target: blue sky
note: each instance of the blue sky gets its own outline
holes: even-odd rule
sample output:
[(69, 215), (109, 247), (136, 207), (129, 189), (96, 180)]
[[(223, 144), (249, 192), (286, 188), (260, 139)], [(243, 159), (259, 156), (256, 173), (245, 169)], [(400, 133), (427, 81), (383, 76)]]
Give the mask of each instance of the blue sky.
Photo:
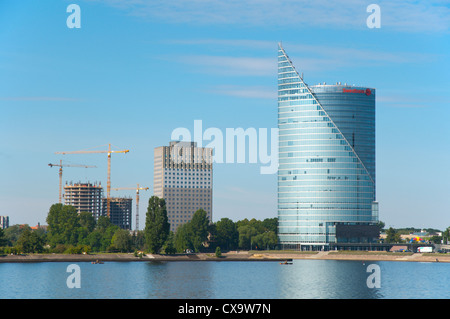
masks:
[[(58, 168), (46, 165), (62, 159), (65, 163), (93, 165), (97, 168), (64, 168), (64, 181), (100, 182), (106, 187), (106, 154), (58, 156), (55, 152), (106, 148), (110, 142), (115, 150), (130, 149), (129, 154), (112, 154), (112, 187), (148, 186), (151, 190), (141, 193), (140, 226), (145, 225), (146, 202), (153, 191), (153, 147), (167, 145), (173, 130), (181, 126), (193, 130), (194, 120), (203, 120), (203, 128), (271, 128), (277, 125), (276, 77), (277, 45), (280, 41), (308, 84), (343, 82), (377, 88), (377, 198), (380, 203), (380, 219), (392, 227), (433, 227), (443, 229), (450, 226), (450, 127), (448, 123), (450, 98), (450, 1), (332, 1), (274, 0), (228, 1), (174, 0), (20, 1), (4, 0), (0, 4), (0, 168), (0, 215), (10, 215), (10, 223), (44, 224), (50, 206), (58, 201)], [(225, 164), (215, 164), (213, 221), (226, 217), (233, 219), (276, 217), (276, 175), (260, 175), (260, 164)], [(381, 29), (371, 29), (366, 26), (367, 5), (377, 3), (381, 10)], [(81, 7), (81, 29), (68, 29), (66, 7), (73, 2)], [(135, 196), (133, 191), (120, 191), (113, 195)]]

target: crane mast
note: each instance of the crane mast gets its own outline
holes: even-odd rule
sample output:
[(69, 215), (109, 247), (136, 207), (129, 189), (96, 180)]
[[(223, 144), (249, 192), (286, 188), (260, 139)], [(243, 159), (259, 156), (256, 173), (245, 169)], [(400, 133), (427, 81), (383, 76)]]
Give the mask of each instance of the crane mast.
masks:
[(125, 187), (113, 188), (113, 190), (135, 190), (136, 192), (136, 229), (134, 230), (138, 231), (139, 229), (139, 191), (142, 190), (147, 190), (150, 188), (148, 187), (140, 187), (138, 183), (137, 186), (138, 187)]
[(47, 165), (51, 167), (55, 166), (59, 167), (59, 203), (62, 203), (62, 181), (63, 167), (81, 167), (88, 168), (97, 167), (95, 166), (86, 165), (72, 164), (63, 164), (61, 159), (59, 164), (54, 164), (50, 163)]

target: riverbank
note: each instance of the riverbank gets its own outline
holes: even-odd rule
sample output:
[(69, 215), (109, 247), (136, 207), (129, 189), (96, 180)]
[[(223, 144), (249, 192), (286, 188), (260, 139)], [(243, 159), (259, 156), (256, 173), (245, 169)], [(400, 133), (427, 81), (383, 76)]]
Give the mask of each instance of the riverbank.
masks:
[(282, 251), (256, 252), (241, 251), (239, 252), (230, 252), (222, 254), (222, 257), (216, 257), (211, 253), (187, 254), (163, 255), (156, 255), (148, 254), (142, 257), (136, 257), (133, 253), (84, 254), (77, 255), (63, 254), (38, 254), (16, 255), (8, 255), (0, 257), (0, 263), (8, 262), (13, 263), (40, 262), (119, 262), (148, 261), (162, 262), (173, 261), (275, 261), (279, 262), (290, 261), (297, 259), (322, 260), (346, 260), (369, 261), (389, 261), (424, 262), (450, 262), (450, 254), (433, 254), (411, 253), (371, 252), (352, 251), (338, 252), (333, 251), (321, 252), (296, 252)]
[(159, 255), (155, 254), (147, 254), (141, 257), (137, 257), (132, 253), (110, 253), (88, 254), (37, 254), (15, 255), (5, 255), (0, 257), (0, 263), (22, 263), (45, 262), (102, 262), (127, 262), (152, 261), (156, 262), (181, 261), (280, 261), (278, 262), (293, 261), (290, 257), (263, 256), (259, 254), (245, 253), (231, 253), (225, 254), (221, 257), (215, 257), (214, 253), (206, 254), (207, 253), (189, 254)]
[(450, 254), (438, 254), (416, 253), (398, 253), (388, 252), (366, 251), (327, 251), (325, 252), (312, 252), (308, 253), (294, 252), (287, 253), (289, 252), (278, 253), (274, 252), (270, 253), (271, 257), (277, 258), (281, 257), (295, 259), (306, 259), (329, 260), (343, 260), (366, 261), (392, 261), (415, 262), (443, 262), (450, 263)]

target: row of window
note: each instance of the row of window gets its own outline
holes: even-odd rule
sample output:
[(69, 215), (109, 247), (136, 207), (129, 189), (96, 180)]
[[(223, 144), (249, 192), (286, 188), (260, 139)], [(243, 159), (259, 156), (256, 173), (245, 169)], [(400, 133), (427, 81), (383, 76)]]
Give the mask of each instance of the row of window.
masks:
[[(278, 180), (282, 180), (281, 176), (282, 177), (288, 177), (287, 180), (300, 180), (304, 182), (312, 181), (318, 182), (322, 181), (326, 182), (335, 181), (341, 181), (339, 182), (349, 181), (347, 182), (367, 180), (361, 177), (366, 175), (365, 170), (360, 169), (350, 172), (353, 174), (343, 175), (334, 175), (334, 171), (333, 168), (330, 173), (324, 174), (317, 174), (313, 176), (310, 174), (304, 174), (304, 170), (284, 170), (278, 172)], [(292, 178), (296, 176), (296, 179)], [(328, 175), (332, 173), (333, 175)]]
[(309, 91), (305, 88), (292, 89), (288, 89), (284, 88), (286, 90), (278, 90), (278, 96), (288, 95), (301, 94), (309, 93)]
[[(324, 160), (323, 158), (307, 158), (299, 152), (287, 152), (279, 153), (279, 157), (280, 163), (288, 162), (288, 159), (292, 158), (297, 160), (293, 162), (303, 163), (302, 167), (306, 169), (309, 168), (320, 168), (324, 167), (329, 168), (347, 168), (354, 167), (354, 165), (348, 165), (342, 163), (357, 163), (358, 161), (356, 157), (355, 158), (353, 154), (351, 155), (339, 157), (336, 162), (336, 158), (329, 158)], [(344, 153), (346, 152), (341, 152), (342, 155), (348, 155)], [(325, 165), (318, 165), (322, 163), (326, 163)], [(332, 163), (334, 165), (326, 165)]]
[[(170, 215), (168, 212), (168, 219), (169, 221), (174, 219), (177, 218), (184, 218), (191, 219), (196, 210), (194, 211), (187, 211), (182, 210), (178, 211), (174, 211), (170, 212)], [(201, 208), (204, 209), (209, 209), (207, 208)]]
[(374, 201), (374, 198), (369, 198), (363, 199), (347, 196), (339, 198), (323, 197), (312, 197), (308, 199), (301, 198), (301, 200), (297, 198), (278, 198), (278, 205), (286, 205), (291, 204), (300, 207), (300, 205), (324, 205), (355, 204), (368, 205)]
[[(167, 184), (164, 185), (164, 187), (169, 188), (184, 188), (188, 187), (186, 185), (172, 184), (167, 183)], [(211, 188), (211, 185), (206, 186), (204, 185), (189, 185), (189, 188)]]
[(298, 163), (296, 164), (302, 163), (302, 168), (309, 169), (332, 168), (336, 169), (337, 168), (355, 168), (353, 169), (360, 168), (358, 163), (358, 159), (356, 157), (352, 157), (347, 159), (346, 161), (344, 157), (339, 163), (333, 163), (331, 167), (329, 163), (322, 164), (320, 163), (310, 163), (305, 161), (301, 161), (302, 156), (296, 157), (293, 156), (293, 153), (288, 153), (288, 157), (286, 157), (286, 153), (284, 154), (279, 154), (279, 164)]
[[(290, 203), (291, 204), (279, 204), (278, 208), (282, 213), (295, 219), (298, 214), (300, 214), (306, 210), (346, 210), (350, 209), (355, 210), (361, 210), (372, 211), (371, 203), (363, 204), (358, 202), (356, 203), (338, 204), (334, 203), (322, 204), (324, 203), (318, 204)], [(287, 212), (284, 211), (287, 210)]]
[[(199, 205), (201, 205), (205, 204), (210, 205), (210, 199), (196, 198), (177, 198), (176, 203), (175, 200), (170, 201), (169, 199), (168, 203), (167, 208), (171, 210), (173, 209), (184, 208), (191, 208), (193, 209)], [(199, 203), (204, 201), (208, 203)]]
[(349, 187), (338, 187), (340, 188), (335, 190), (329, 189), (317, 189), (311, 188), (310, 190), (304, 189), (305, 190), (290, 191), (289, 188), (284, 192), (278, 192), (278, 202), (280, 203), (284, 201), (290, 203), (294, 202), (298, 199), (302, 201), (307, 201), (306, 197), (307, 198), (350, 198), (359, 199), (363, 200), (364, 198), (367, 200), (373, 201), (373, 187), (362, 187), (356, 190)]
[[(336, 179), (322, 180), (324, 179), (316, 180), (310, 180), (306, 181), (299, 178), (298, 180), (296, 175), (291, 177), (287, 176), (282, 176), (284, 177), (279, 177), (279, 192), (288, 191), (301, 190), (306, 187), (313, 186), (320, 186), (327, 187), (331, 186), (342, 187), (346, 186), (361, 187), (374, 187), (370, 179), (364, 178), (366, 176), (362, 176), (357, 179), (349, 180), (348, 178)], [(296, 181), (299, 183), (283, 183), (280, 181)], [(293, 188), (291, 189), (283, 189), (284, 187)]]
[(277, 100), (280, 102), (294, 100), (310, 100), (310, 104), (315, 104), (316, 101), (312, 99), (312, 95), (308, 93), (309, 94), (297, 95), (279, 96)]
[[(281, 84), (278, 85), (278, 92), (282, 92), (283, 90), (296, 89), (303, 89), (307, 90), (304, 84), (299, 82), (295, 83), (291, 83)], [(305, 90), (304, 92), (306, 92)]]
[(298, 243), (307, 244), (307, 243), (312, 244), (325, 244), (329, 242), (334, 242), (334, 240), (335, 236), (331, 235), (327, 236), (317, 236), (293, 235), (289, 235), (279, 234), (280, 241), (284, 244), (290, 244), (288, 243), (294, 244)]
[[(315, 164), (311, 164), (307, 169), (304, 164), (300, 170), (289, 170), (292, 172), (296, 171), (298, 173), (293, 173), (279, 172), (278, 177), (278, 181), (288, 181), (292, 180), (294, 181), (298, 180), (303, 182), (312, 181), (331, 183), (343, 181), (360, 181), (369, 180), (365, 177), (368, 173), (361, 166), (357, 167), (349, 167), (349, 170), (343, 173), (337, 174), (337, 171), (342, 169), (342, 167), (333, 167), (331, 168), (327, 166), (321, 169), (314, 168)], [(336, 166), (342, 164), (335, 164)]]
[(291, 66), (291, 64), (289, 62), (285, 61), (281, 61), (279, 62), (278, 63), (278, 68), (283, 68), (287, 66)]
[[(290, 225), (285, 226), (290, 226), (301, 227), (297, 225), (303, 225), (309, 221), (319, 221), (324, 223), (327, 222), (329, 223), (334, 222), (359, 222), (368, 223), (373, 222), (372, 215), (363, 215), (355, 214), (351, 215), (339, 214), (323, 214), (315, 216), (309, 215), (302, 216), (302, 220), (299, 220), (298, 224)], [(279, 232), (283, 228), (280, 224), (279, 226)], [(303, 226), (304, 228), (308, 228), (308, 226)]]
[(280, 143), (284, 141), (290, 141), (297, 142), (299, 146), (303, 146), (306, 145), (309, 147), (319, 146), (326, 145), (348, 145), (348, 144), (345, 140), (341, 139), (335, 139), (331, 138), (327, 139), (314, 139), (310, 138), (308, 139), (300, 138), (303, 136), (299, 133), (295, 134), (287, 135), (279, 135), (279, 137)]
[[(368, 180), (362, 177), (367, 175), (367, 173), (361, 166), (356, 169), (355, 168), (341, 169), (329, 169), (325, 168), (317, 169), (308, 169), (307, 171), (303, 169), (296, 170), (302, 172), (299, 174), (304, 174), (304, 177), (301, 177), (301, 175), (297, 175), (297, 180), (310, 181), (318, 181), (329, 178), (327, 176), (333, 175), (331, 176), (344, 176), (340, 179), (352, 181), (361, 180)], [(292, 165), (292, 167), (286, 167), (283, 169), (291, 169), (293, 172), (299, 165)]]
[(211, 172), (210, 171), (198, 170), (175, 169), (169, 169), (164, 172), (165, 175), (176, 176), (211, 176)]
[(373, 187), (369, 186), (354, 187), (342, 186), (338, 186), (334, 187), (330, 186), (319, 186), (315, 187), (307, 185), (309, 186), (300, 187), (298, 186), (293, 189), (289, 189), (285, 192), (279, 191), (278, 195), (280, 199), (285, 198), (311, 197), (312, 193), (316, 193), (317, 197), (324, 196), (335, 196), (346, 193), (346, 197), (363, 198), (373, 198)]
[(322, 215), (328, 215), (332, 214), (337, 216), (342, 215), (342, 213), (347, 211), (351, 211), (355, 214), (360, 215), (373, 216), (374, 214), (372, 213), (370, 208), (333, 208), (328, 209), (320, 208), (297, 209), (291, 208), (286, 209), (284, 208), (278, 208), (278, 218), (280, 221), (283, 220), (298, 221), (303, 220), (305, 216), (310, 216), (308, 217), (314, 216), (318, 219), (320, 219)]
[[(308, 145), (308, 147), (305, 151), (311, 150), (311, 148), (317, 146), (313, 144), (312, 145), (311, 141), (316, 141), (320, 142), (320, 147), (329, 146), (341, 145), (345, 146), (349, 146), (349, 143), (339, 142), (335, 141), (332, 136), (328, 136), (325, 134), (332, 134), (330, 133), (312, 133), (304, 134), (298, 133), (300, 134), (279, 135), (280, 139), (279, 146), (299, 146)], [(373, 152), (375, 143), (375, 138), (374, 134), (361, 134), (355, 141), (357, 146), (361, 148), (365, 147), (371, 152)], [(327, 145), (319, 141), (329, 141), (331, 144)], [(349, 137), (348, 140), (354, 142), (352, 137)], [(314, 135), (319, 135), (315, 139)], [(307, 145), (305, 141), (309, 141)], [(300, 149), (296, 151), (303, 151)], [(345, 149), (344, 147), (339, 149)]]
[[(296, 142), (297, 145), (300, 146), (306, 145), (311, 146), (327, 144), (326, 141), (330, 145), (334, 145), (338, 144), (343, 145), (351, 145), (344, 141), (341, 143), (336, 140), (344, 140), (343, 135), (339, 134), (325, 133), (321, 133), (317, 132), (315, 133), (302, 133), (286, 135), (282, 134), (279, 135), (280, 141), (289, 141)], [(358, 143), (358, 147), (360, 143), (362, 147), (366, 147), (370, 150), (372, 149), (375, 142), (375, 137), (371, 134), (364, 135), (360, 134), (362, 135), (356, 140)], [(351, 142), (354, 141), (350, 138)], [(295, 145), (292, 142), (291, 145)]]
[(316, 155), (319, 153), (324, 155), (322, 156), (327, 156), (326, 152), (330, 152), (333, 154), (338, 153), (342, 151), (351, 151), (351, 147), (347, 145), (340, 145), (340, 143), (337, 145), (326, 145), (310, 146), (305, 149), (299, 148), (297, 147), (302, 145), (302, 141), (294, 140), (284, 140), (279, 142), (279, 148), (280, 152), (288, 151), (294, 149), (299, 152), (302, 152), (305, 156), (312, 155)]
[[(293, 128), (300, 128), (323, 127), (334, 127), (333, 123), (326, 123), (332, 121), (324, 121), (323, 125), (319, 125), (303, 124), (306, 122), (303, 120), (311, 120), (311, 118), (321, 117), (325, 114), (321, 114), (316, 116), (309, 116), (311, 115), (304, 116), (299, 112), (287, 111), (289, 112), (279, 113), (278, 124), (280, 129)], [(375, 122), (374, 117), (367, 113), (366, 116), (359, 116), (357, 120), (353, 118), (351, 113), (346, 115), (336, 116), (332, 116), (333, 119), (339, 123), (339, 127), (346, 127), (349, 129), (363, 129), (374, 130)], [(316, 112), (308, 110), (308, 111), (303, 112), (304, 114), (309, 113)], [(331, 124), (332, 126), (328, 125)]]
[(300, 79), (296, 76), (295, 77), (287, 78), (278, 79), (278, 85), (288, 83), (302, 83), (298, 80)]

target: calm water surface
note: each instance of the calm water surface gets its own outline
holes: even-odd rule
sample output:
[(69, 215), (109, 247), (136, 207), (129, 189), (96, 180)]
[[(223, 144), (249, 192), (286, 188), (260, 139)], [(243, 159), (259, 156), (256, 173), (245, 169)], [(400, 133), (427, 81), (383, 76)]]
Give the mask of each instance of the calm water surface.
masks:
[[(446, 299), (450, 298), (450, 264), (442, 263), (398, 262), (370, 262), (319, 260), (294, 260), (293, 265), (281, 265), (277, 262), (110, 262), (104, 264), (76, 263), (80, 268), (81, 288), (68, 288), (66, 282), (71, 273), (66, 270), (71, 263), (54, 262), (42, 263), (0, 263), (0, 298), (33, 298), (61, 298), (65, 299), (78, 298), (132, 298), (136, 299), (151, 298), (199, 299), (203, 298), (226, 299), (278, 299), (325, 298), (329, 299), (350, 298), (370, 299), (375, 298), (431, 298)], [(380, 266), (380, 288), (368, 288), (366, 281), (371, 272), (367, 272), (367, 268), (370, 263)]]

